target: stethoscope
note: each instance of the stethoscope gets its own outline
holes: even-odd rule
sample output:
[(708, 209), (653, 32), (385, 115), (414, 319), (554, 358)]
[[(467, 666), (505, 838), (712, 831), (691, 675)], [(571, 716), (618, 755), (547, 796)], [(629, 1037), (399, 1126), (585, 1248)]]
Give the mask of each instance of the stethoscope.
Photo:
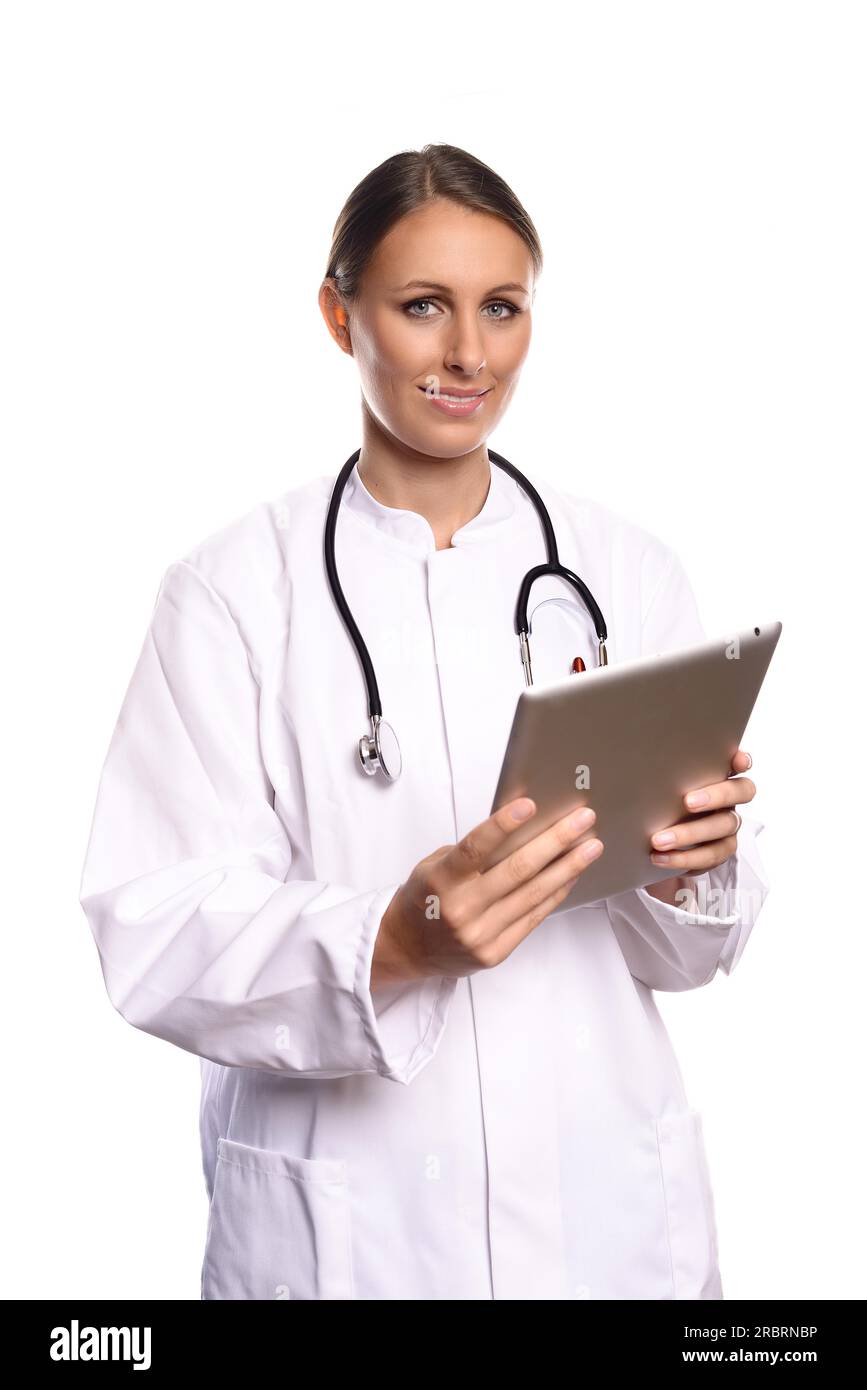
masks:
[[(360, 456), (360, 447), (344, 464), (336, 480), (330, 501), (324, 532), (324, 553), (327, 576), (333, 597), (355, 647), (363, 669), (367, 690), (371, 731), (358, 741), (358, 754), (362, 770), (371, 777), (380, 770), (389, 782), (397, 781), (403, 768), (398, 740), (391, 726), (383, 718), (377, 682), (369, 652), (347, 604), (337, 573), (335, 558), (335, 534), (338, 509), (346, 482)], [(587, 586), (579, 576), (559, 563), (557, 543), (549, 513), (534, 487), (515, 466), (489, 448), (487, 452), (491, 461), (511, 476), (528, 494), (538, 514), (545, 537), (548, 561), (529, 570), (521, 582), (516, 608), (515, 629), (519, 639), (521, 660), (527, 685), (532, 685), (532, 679), (527, 612), (530, 591), (535, 580), (546, 574), (556, 575), (568, 581), (580, 594), (594, 622), (599, 645), (599, 666), (607, 665), (607, 627), (601, 609)]]

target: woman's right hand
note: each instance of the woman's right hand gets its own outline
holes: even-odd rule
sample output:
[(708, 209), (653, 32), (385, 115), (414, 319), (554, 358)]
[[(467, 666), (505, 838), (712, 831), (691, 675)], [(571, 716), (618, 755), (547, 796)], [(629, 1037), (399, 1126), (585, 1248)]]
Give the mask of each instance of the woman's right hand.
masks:
[[(499, 965), (565, 897), (583, 871), (604, 850), (601, 840), (591, 839), (574, 844), (596, 819), (590, 807), (571, 813), (525, 843), (489, 870), (480, 869), (494, 851), (537, 807), (531, 799), (523, 796), (499, 809), (455, 844), (442, 847), (419, 862), (392, 899), (383, 916), (374, 949), (370, 987), (429, 976), (461, 977)], [(513, 817), (514, 809), (526, 814)]]

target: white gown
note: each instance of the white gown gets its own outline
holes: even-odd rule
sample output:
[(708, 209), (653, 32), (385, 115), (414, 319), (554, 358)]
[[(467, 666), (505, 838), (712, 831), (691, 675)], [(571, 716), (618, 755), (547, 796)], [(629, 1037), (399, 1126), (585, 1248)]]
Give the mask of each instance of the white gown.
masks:
[[(200, 1288), (202, 1299), (722, 1299), (713, 1198), (699, 1115), (691, 1106), (652, 991), (695, 989), (736, 966), (768, 887), (755, 842), (763, 824), (744, 815), (737, 856), (703, 878), (729, 896), (692, 903), (708, 913), (676, 911), (640, 889), (546, 919), (500, 966), (463, 979), (433, 978), (369, 993), (370, 961), (379, 921), (413, 864), (487, 818), (523, 674), (513, 622), (519, 579), (546, 556), (539, 520), (526, 493), (495, 465), (484, 507), (441, 551), (422, 515), (381, 505), (352, 471), (338, 518), (336, 553), (342, 587), (374, 661), (384, 713), (399, 737), (405, 767), (398, 783), (365, 776), (357, 765), (357, 740), (369, 727), (362, 669), (326, 583), (322, 529), (335, 475), (322, 475), (216, 531), (166, 571), (102, 770), (80, 891), (112, 1003), (131, 1024), (202, 1058), (201, 1141), (210, 1209)], [(678, 555), (650, 533), (592, 501), (566, 495), (532, 478), (551, 514), (563, 563), (586, 580), (608, 620), (610, 662), (697, 642), (705, 635)], [(534, 586), (530, 603), (534, 684), (563, 677), (576, 654), (596, 665), (593, 623), (567, 582), (546, 576)]]

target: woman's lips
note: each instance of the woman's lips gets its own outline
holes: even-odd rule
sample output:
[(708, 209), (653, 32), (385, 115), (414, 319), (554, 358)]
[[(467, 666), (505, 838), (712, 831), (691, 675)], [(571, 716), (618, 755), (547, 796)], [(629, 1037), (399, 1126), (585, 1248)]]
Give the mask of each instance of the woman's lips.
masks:
[(460, 397), (454, 396), (446, 390), (436, 394), (428, 394), (427, 388), (420, 387), (425, 393), (427, 399), (433, 407), (448, 415), (457, 416), (466, 416), (472, 414), (480, 408), (492, 388), (488, 388), (480, 393)]

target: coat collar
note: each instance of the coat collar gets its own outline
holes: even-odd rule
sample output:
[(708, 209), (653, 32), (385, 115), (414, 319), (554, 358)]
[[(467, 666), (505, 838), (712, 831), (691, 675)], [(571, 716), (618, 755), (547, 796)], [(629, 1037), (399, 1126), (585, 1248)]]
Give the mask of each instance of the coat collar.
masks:
[[(427, 519), (414, 511), (386, 506), (372, 495), (360, 479), (357, 462), (347, 478), (342, 500), (348, 510), (365, 524), (376, 529), (404, 549), (423, 554), (436, 551), (435, 535)], [(506, 524), (519, 513), (519, 500), (525, 496), (514, 480), (497, 465), (489, 464), (491, 476), (487, 496), (480, 511), (453, 534), (451, 549), (477, 544), (497, 538)]]

